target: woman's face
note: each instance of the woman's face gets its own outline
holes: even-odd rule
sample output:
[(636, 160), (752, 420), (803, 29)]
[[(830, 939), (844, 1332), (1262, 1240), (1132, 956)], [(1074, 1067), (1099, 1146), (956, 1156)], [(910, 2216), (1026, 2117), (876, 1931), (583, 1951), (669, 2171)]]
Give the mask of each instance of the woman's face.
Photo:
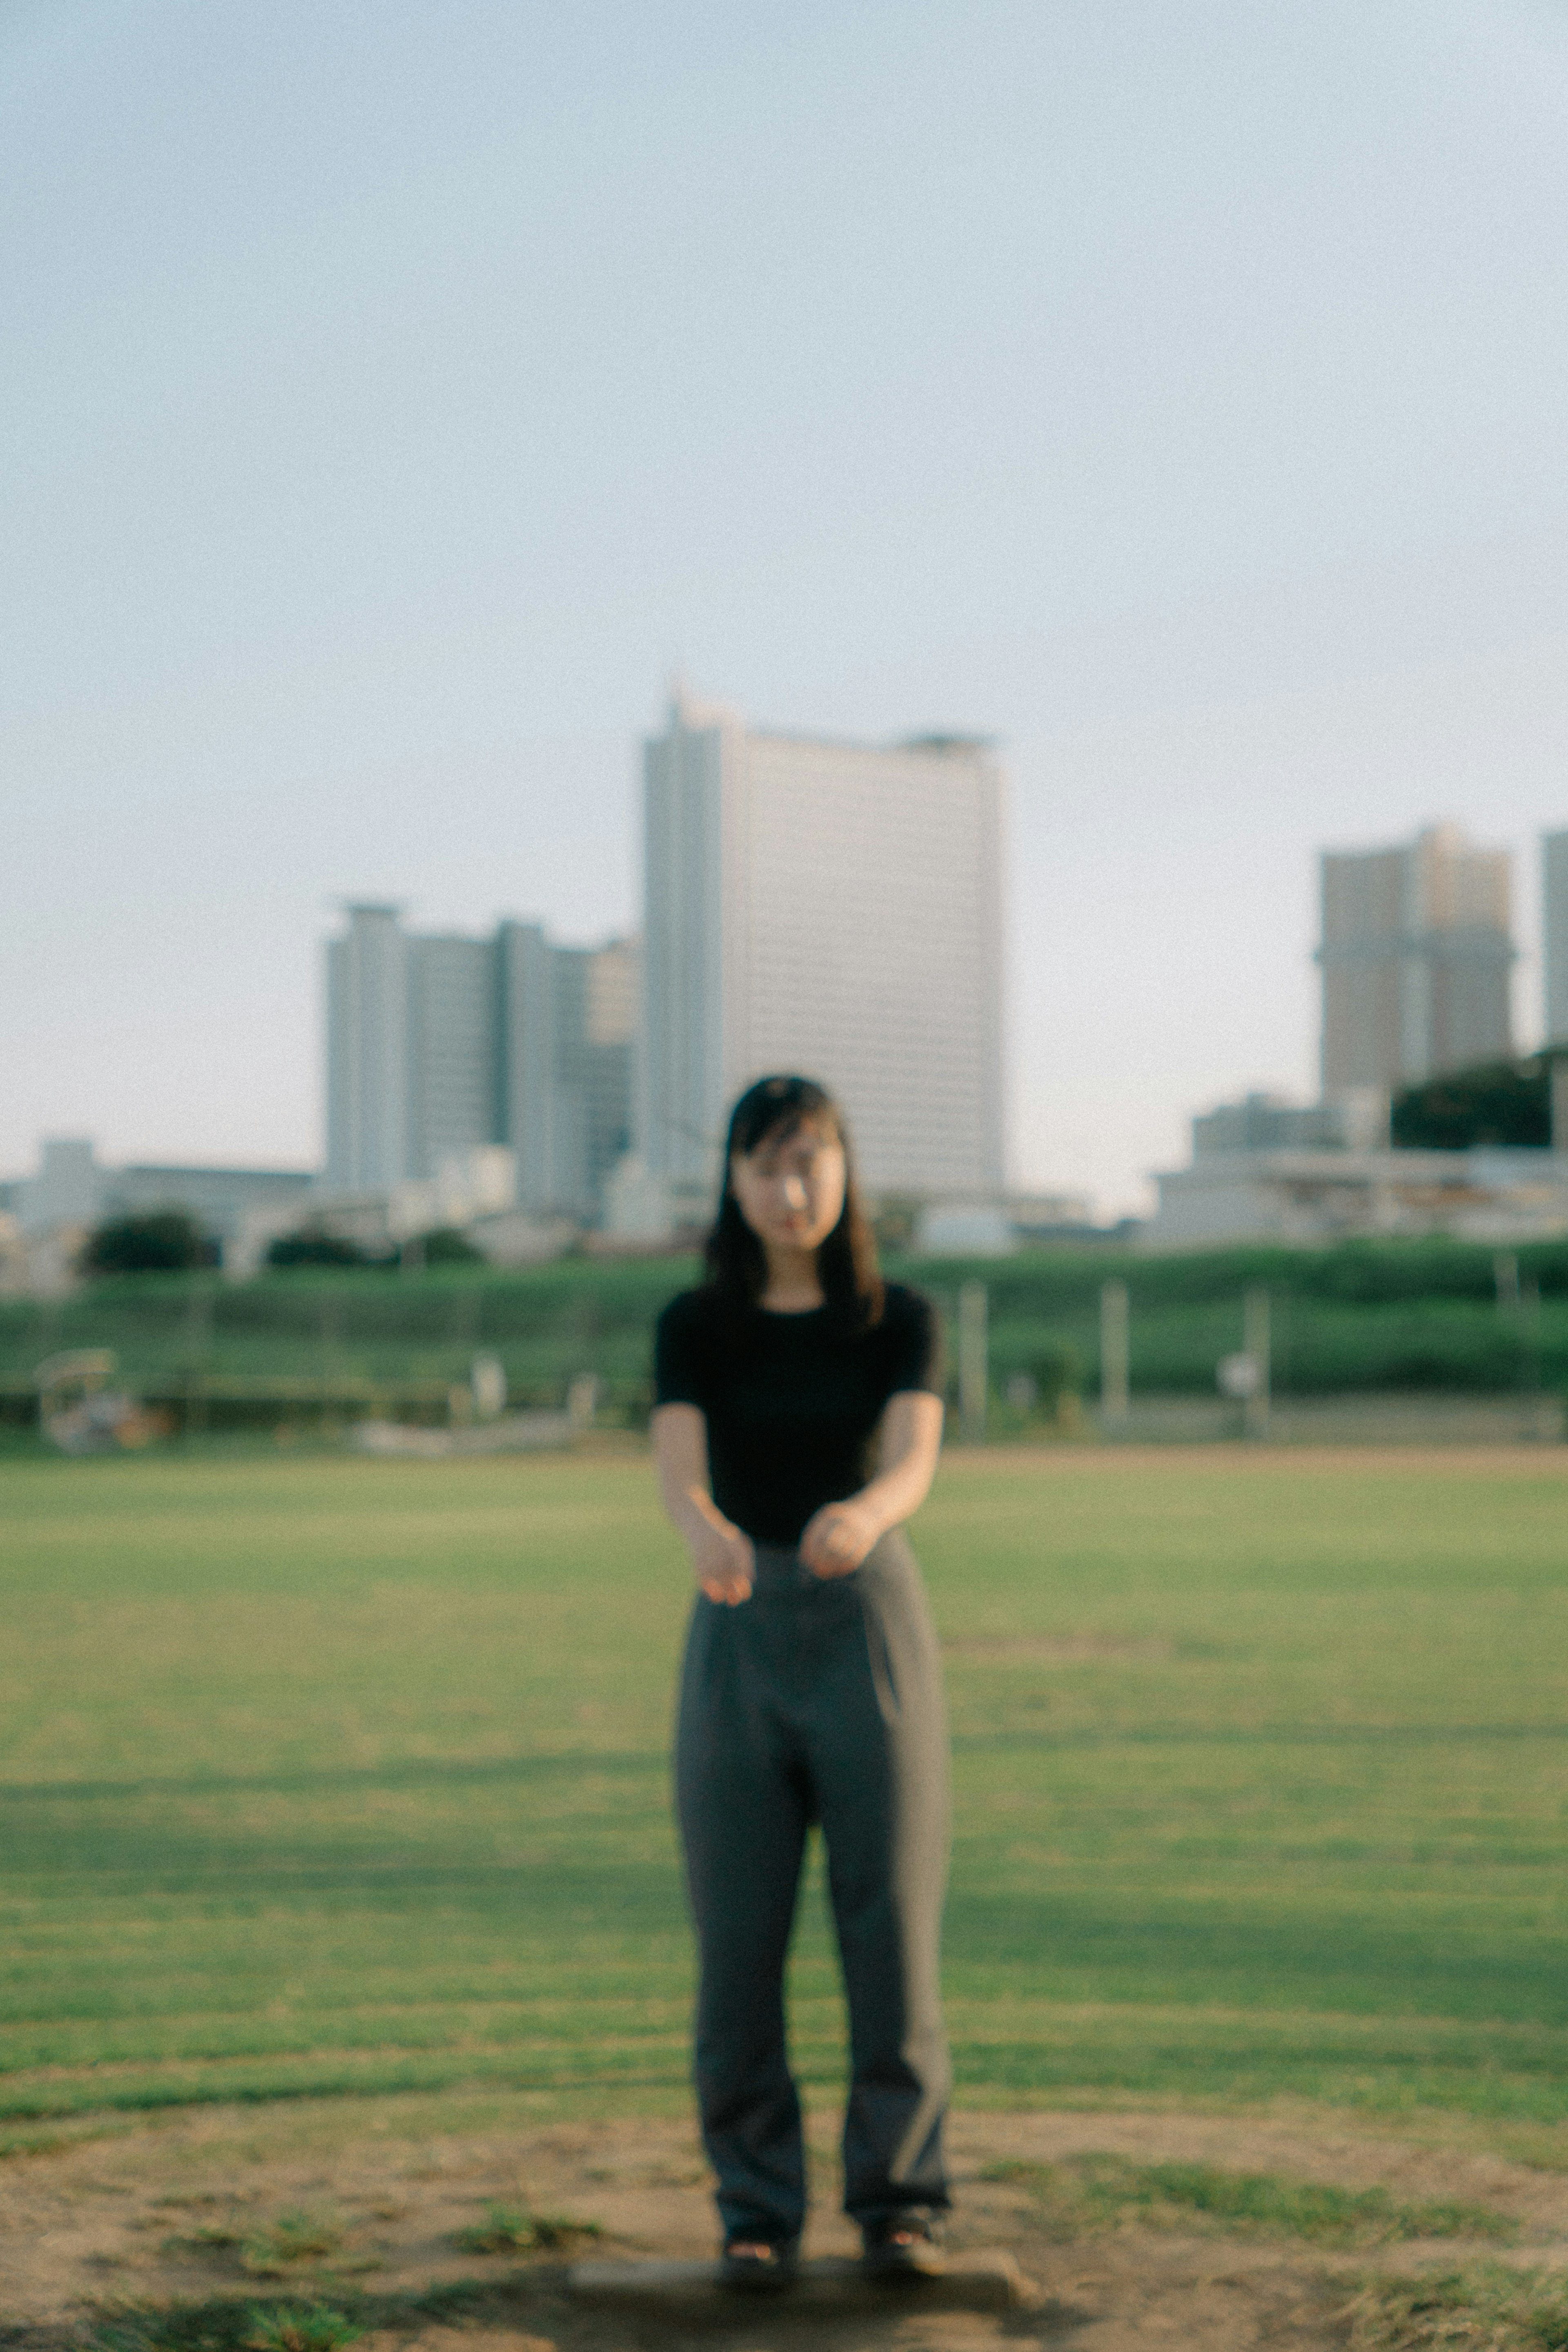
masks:
[(834, 1230), (843, 1209), (847, 1166), (842, 1146), (835, 1138), (824, 1137), (815, 1126), (805, 1121), (790, 1131), (765, 1137), (753, 1151), (731, 1157), (731, 1183), (743, 1219), (766, 1246), (790, 1251), (816, 1250)]

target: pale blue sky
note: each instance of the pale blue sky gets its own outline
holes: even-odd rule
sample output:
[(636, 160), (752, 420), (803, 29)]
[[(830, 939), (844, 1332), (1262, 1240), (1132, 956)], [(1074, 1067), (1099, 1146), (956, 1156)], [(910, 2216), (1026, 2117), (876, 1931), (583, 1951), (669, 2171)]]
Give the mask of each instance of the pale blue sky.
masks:
[[(93, 1132), (110, 1157), (309, 1160), (318, 1145), (317, 944), (340, 896), (397, 895), (428, 925), (534, 913), (584, 939), (635, 916), (635, 751), (674, 669), (766, 724), (879, 736), (945, 724), (998, 733), (1012, 776), (1010, 993), (1015, 1172), (1133, 1202), (1144, 1171), (1180, 1154), (1189, 1111), (1248, 1083), (1310, 1088), (1315, 1055), (1312, 853), (1449, 815), (1516, 849), (1521, 940), (1535, 937), (1535, 833), (1568, 818), (1568, 7), (1540, 1), (1030, 0), (532, 6), (517, 0), (13, 1), (0, 16), (0, 1171), (28, 1165), (39, 1132)], [(1539, 975), (1522, 965), (1521, 1035), (1534, 1034)]]

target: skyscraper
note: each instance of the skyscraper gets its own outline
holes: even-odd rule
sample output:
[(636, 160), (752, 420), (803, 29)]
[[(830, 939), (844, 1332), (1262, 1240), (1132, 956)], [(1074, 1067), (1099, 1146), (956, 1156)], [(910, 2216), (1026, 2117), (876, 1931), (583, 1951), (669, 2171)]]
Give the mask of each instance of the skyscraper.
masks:
[(350, 907), (348, 931), (328, 946), (328, 1184), (336, 1192), (383, 1191), (409, 1179), (429, 1179), (485, 1144), (505, 1143), (517, 1156), (518, 1202), (528, 1210), (594, 1222), (600, 1213), (605, 1180), (628, 1145), (638, 973), (636, 943), (620, 940), (597, 949), (559, 947), (538, 924), (504, 920), (491, 938), (404, 932), (396, 907)]
[(634, 944), (622, 940), (598, 949), (558, 948), (554, 951), (556, 1110), (554, 1141), (559, 1198), (601, 1201), (605, 1179), (630, 1149), (635, 1041), (640, 1002), (640, 959)]
[(444, 1161), (497, 1139), (496, 1105), (499, 1011), (496, 941), (460, 936), (413, 934), (405, 940), (408, 986), (407, 1173), (413, 1178), (434, 1178)]
[(496, 936), (499, 1014), (496, 1120), (497, 1139), (511, 1147), (517, 1158), (519, 1202), (527, 1208), (549, 1211), (558, 1192), (556, 952), (540, 924), (503, 920)]
[(335, 1192), (382, 1190), (409, 1175), (408, 1109), (409, 1020), (406, 944), (398, 907), (380, 904), (350, 905), (347, 934), (327, 944), (327, 1181)]
[(1568, 1043), (1568, 830), (1543, 834), (1542, 845), (1543, 975), (1543, 1034), (1547, 1045)]
[(595, 949), (554, 946), (538, 925), (507, 922), (497, 932), (501, 989), (499, 1135), (517, 1154), (519, 1198), (525, 1206), (546, 1209), (583, 1202), (598, 1217), (607, 1178), (631, 1146), (632, 1070), (640, 998), (640, 955), (636, 942), (620, 939)]
[(823, 1079), (844, 1101), (869, 1186), (925, 1196), (994, 1195), (1003, 1184), (999, 770), (988, 744), (977, 740), (934, 735), (887, 748), (768, 733), (677, 695), (665, 730), (645, 749), (645, 1009), (638, 1116), (641, 1158), (676, 1204), (699, 1205), (710, 1187), (727, 1105), (747, 1082), (771, 1070), (799, 1070)]
[(1324, 853), (1322, 858), (1322, 937), (1317, 957), (1322, 971), (1322, 1080), (1325, 1096), (1363, 1086), (1396, 1090), (1444, 1071), (1511, 1055), (1510, 973), (1515, 952), (1510, 931), (1511, 862), (1508, 852), (1477, 849), (1452, 825), (1426, 828), (1412, 844), (1364, 852)]

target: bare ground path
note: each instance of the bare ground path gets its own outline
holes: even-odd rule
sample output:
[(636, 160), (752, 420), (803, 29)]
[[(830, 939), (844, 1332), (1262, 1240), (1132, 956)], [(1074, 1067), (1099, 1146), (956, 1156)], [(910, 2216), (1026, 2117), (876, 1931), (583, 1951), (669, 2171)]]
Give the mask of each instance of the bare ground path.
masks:
[[(917, 2290), (873, 2311), (717, 2306), (710, 2322), (601, 2310), (570, 2294), (565, 2278), (571, 2250), (470, 2252), (461, 2241), (500, 2208), (593, 2223), (595, 2258), (706, 2257), (715, 2236), (704, 2168), (688, 2123), (649, 2118), (409, 2136), (376, 2102), (361, 2127), (341, 2114), (315, 2130), (308, 2116), (190, 2110), (8, 2160), (0, 2169), (0, 2343), (22, 2351), (82, 2343), (106, 2311), (277, 2302), (353, 2304), (371, 2330), (363, 2352), (641, 2352), (698, 2341), (719, 2352), (782, 2352), (809, 2344), (833, 2352), (976, 2352), (986, 2345), (1069, 2344), (1081, 2352), (1166, 2346), (1225, 2352), (1345, 2345), (1347, 2304), (1364, 2277), (1484, 2258), (1542, 2269), (1568, 2263), (1568, 2177), (1486, 2151), (1375, 2133), (1330, 2117), (1252, 2119), (1133, 2110), (973, 2114), (957, 2118), (952, 2138), (960, 2200), (950, 2236), (955, 2250), (1005, 2249), (1040, 2287), (1035, 2308), (1008, 2312), (923, 2308)], [(1146, 2165), (1195, 2164), (1358, 2190), (1383, 2189), (1406, 2210), (1453, 2204), (1503, 2217), (1514, 2242), (1469, 2245), (1462, 2235), (1342, 2249), (1204, 2219), (1124, 2217), (1078, 2231), (1041, 2210), (1039, 2168), (1092, 2156)], [(819, 2200), (807, 2252), (851, 2253), (854, 2236), (831, 2207), (832, 2119), (813, 2117)]]

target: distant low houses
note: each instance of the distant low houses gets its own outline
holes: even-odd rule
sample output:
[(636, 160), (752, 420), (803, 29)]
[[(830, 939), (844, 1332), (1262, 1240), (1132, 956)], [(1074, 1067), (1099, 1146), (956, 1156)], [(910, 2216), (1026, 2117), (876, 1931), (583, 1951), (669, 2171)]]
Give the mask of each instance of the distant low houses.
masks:
[(1197, 1247), (1249, 1240), (1308, 1245), (1352, 1238), (1445, 1234), (1473, 1241), (1510, 1243), (1568, 1233), (1568, 1158), (1538, 1150), (1435, 1151), (1388, 1150), (1372, 1152), (1326, 1149), (1269, 1150), (1210, 1155), (1157, 1176), (1158, 1209), (1145, 1235), (1151, 1249)]
[(141, 1163), (112, 1167), (99, 1162), (90, 1139), (67, 1138), (43, 1141), (37, 1172), (0, 1187), (0, 1289), (45, 1296), (72, 1285), (77, 1255), (93, 1227), (110, 1220), (175, 1208), (188, 1213), (227, 1259), (250, 1219), (259, 1212), (286, 1223), (299, 1216), (318, 1182), (313, 1171), (284, 1168), (241, 1168)]
[[(1350, 1238), (1442, 1233), (1481, 1242), (1515, 1242), (1568, 1232), (1568, 1062), (1541, 1058), (1509, 1067), (1517, 1083), (1504, 1087), (1495, 1063), (1404, 1091), (1394, 1107), (1393, 1131), (1413, 1137), (1432, 1133), (1450, 1148), (1390, 1143), (1387, 1099), (1370, 1089), (1315, 1105), (1291, 1106), (1274, 1096), (1252, 1095), (1193, 1119), (1191, 1163), (1156, 1175), (1160, 1205), (1146, 1233), (1150, 1247), (1201, 1246), (1251, 1239), (1310, 1244)], [(1539, 1094), (1538, 1143), (1521, 1144), (1506, 1139)], [(1511, 1115), (1500, 1126), (1497, 1106)]]

